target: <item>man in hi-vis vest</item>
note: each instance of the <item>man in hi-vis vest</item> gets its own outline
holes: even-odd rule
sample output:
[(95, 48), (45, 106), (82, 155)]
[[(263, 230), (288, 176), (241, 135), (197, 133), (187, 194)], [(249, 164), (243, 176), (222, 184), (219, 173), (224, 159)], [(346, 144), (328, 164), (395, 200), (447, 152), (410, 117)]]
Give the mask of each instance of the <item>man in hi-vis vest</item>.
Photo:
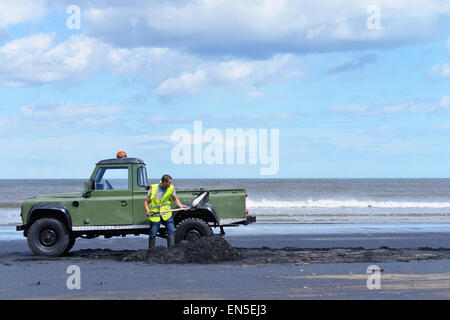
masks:
[(144, 204), (145, 209), (150, 221), (149, 242), (149, 249), (154, 248), (157, 233), (162, 222), (165, 226), (168, 233), (167, 244), (169, 248), (175, 244), (175, 240), (174, 236), (175, 232), (174, 220), (171, 212), (164, 212), (170, 210), (172, 201), (173, 200), (178, 207), (188, 210), (187, 206), (181, 203), (176, 195), (175, 189), (172, 183), (172, 177), (166, 174), (161, 179), (160, 184), (153, 184), (149, 190), (147, 197)]

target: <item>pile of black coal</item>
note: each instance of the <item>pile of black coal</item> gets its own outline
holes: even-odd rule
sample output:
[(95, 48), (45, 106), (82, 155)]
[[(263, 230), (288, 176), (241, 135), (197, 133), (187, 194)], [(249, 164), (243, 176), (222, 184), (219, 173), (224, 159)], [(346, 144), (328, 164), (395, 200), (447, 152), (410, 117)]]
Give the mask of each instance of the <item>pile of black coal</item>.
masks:
[(145, 261), (151, 263), (162, 263), (167, 264), (176, 263), (197, 263), (204, 264), (221, 262), (226, 261), (235, 261), (241, 259), (240, 253), (229, 244), (224, 238), (217, 236), (212, 236), (210, 237), (203, 237), (194, 241), (183, 241), (169, 249), (165, 247), (158, 246), (148, 251), (146, 250), (137, 251), (131, 254), (124, 256), (119, 260), (126, 261)]

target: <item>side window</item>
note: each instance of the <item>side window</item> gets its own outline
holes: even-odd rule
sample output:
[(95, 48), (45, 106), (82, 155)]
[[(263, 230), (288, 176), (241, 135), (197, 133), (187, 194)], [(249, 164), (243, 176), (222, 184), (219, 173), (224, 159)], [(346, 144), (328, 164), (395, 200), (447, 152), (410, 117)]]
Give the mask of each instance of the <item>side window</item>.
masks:
[(95, 184), (95, 190), (129, 190), (128, 177), (128, 167), (112, 167), (108, 168), (104, 167), (99, 169), (96, 175), (94, 180)]
[(142, 166), (138, 168), (137, 174), (138, 182), (137, 180), (138, 186), (144, 187), (147, 187), (148, 185), (147, 173), (146, 168), (145, 166)]

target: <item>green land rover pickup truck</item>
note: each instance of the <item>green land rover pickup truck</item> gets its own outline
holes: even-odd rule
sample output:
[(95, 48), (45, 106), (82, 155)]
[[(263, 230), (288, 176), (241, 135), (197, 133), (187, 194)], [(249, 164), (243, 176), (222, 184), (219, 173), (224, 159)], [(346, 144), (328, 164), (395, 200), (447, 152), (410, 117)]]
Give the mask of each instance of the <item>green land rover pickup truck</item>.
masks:
[[(67, 253), (73, 246), (77, 237), (87, 238), (104, 237), (149, 234), (149, 221), (144, 208), (144, 201), (147, 195), (149, 187), (145, 163), (137, 158), (119, 157), (98, 162), (90, 178), (84, 185), (84, 189), (82, 193), (36, 196), (26, 199), (21, 206), (22, 225), (17, 226), (17, 231), (22, 231), (32, 252), (36, 255), (58, 256)], [(213, 234), (213, 228), (219, 228), (221, 236), (225, 234), (223, 227), (230, 226), (246, 225), (256, 221), (256, 217), (248, 215), (245, 201), (247, 195), (245, 189), (200, 189), (180, 190), (176, 189), (176, 193), (182, 203), (190, 206), (190, 210), (173, 212), (176, 228), (175, 241), (192, 240), (204, 236), (209, 236)], [(208, 192), (208, 202), (195, 207), (189, 204), (204, 191)], [(166, 230), (162, 224), (158, 235), (166, 238)]]

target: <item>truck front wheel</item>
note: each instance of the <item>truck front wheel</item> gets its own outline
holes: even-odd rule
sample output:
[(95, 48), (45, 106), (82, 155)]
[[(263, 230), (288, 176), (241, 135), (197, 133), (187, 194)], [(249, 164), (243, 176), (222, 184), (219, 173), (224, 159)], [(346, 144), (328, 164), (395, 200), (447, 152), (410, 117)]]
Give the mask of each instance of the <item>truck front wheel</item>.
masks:
[(210, 236), (214, 233), (208, 223), (203, 220), (195, 218), (189, 218), (184, 220), (183, 220), (177, 225), (176, 229), (175, 238), (175, 242), (178, 243), (184, 240), (190, 241), (200, 239), (198, 238), (206, 236)]
[(64, 250), (63, 255), (64, 255), (70, 251), (73, 247), (75, 243), (76, 239), (72, 234), (69, 239), (69, 243), (66, 249)]
[(35, 255), (54, 256), (58, 256), (65, 253), (70, 243), (70, 236), (65, 224), (58, 220), (53, 218), (41, 218), (32, 224), (29, 229), (27, 238), (28, 246)]

